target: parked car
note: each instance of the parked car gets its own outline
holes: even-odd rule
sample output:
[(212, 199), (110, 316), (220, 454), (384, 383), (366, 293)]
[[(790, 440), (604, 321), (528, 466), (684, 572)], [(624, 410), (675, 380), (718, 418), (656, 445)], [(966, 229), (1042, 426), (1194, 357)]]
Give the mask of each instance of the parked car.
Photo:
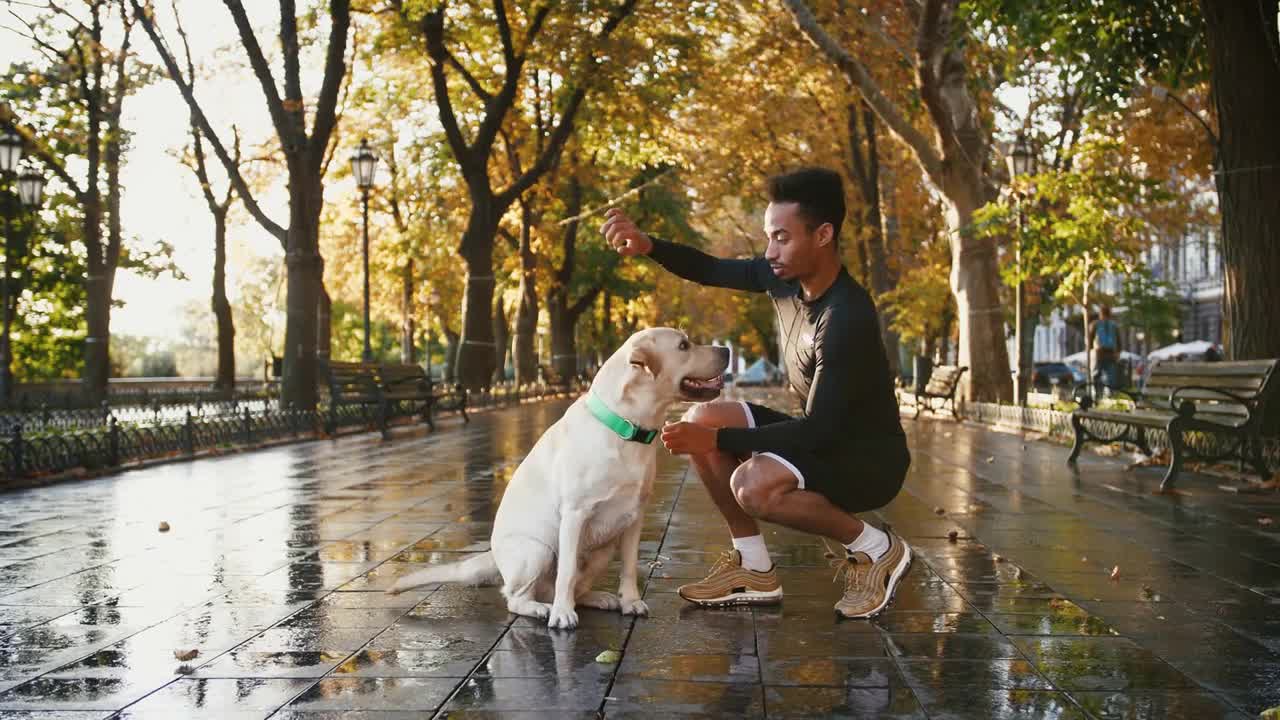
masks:
[(1054, 384), (1069, 389), (1084, 381), (1085, 377), (1083, 373), (1062, 362), (1042, 362), (1034, 365), (1031, 377), (1031, 384), (1037, 391), (1046, 392), (1050, 391)]

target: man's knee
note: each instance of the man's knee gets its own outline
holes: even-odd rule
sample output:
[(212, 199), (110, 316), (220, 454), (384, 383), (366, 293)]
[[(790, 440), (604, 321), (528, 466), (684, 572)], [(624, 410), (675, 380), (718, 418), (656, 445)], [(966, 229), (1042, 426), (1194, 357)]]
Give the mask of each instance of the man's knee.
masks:
[(761, 519), (765, 519), (770, 515), (771, 509), (780, 494), (780, 489), (777, 483), (771, 482), (767, 476), (767, 467), (763, 461), (758, 458), (752, 458), (739, 465), (730, 477), (730, 484), (735, 500), (750, 517)]
[(741, 403), (734, 401), (717, 400), (709, 402), (699, 403), (690, 407), (683, 416), (683, 420), (707, 427), (719, 428), (724, 427), (747, 427), (749, 423), (746, 415), (746, 411)]

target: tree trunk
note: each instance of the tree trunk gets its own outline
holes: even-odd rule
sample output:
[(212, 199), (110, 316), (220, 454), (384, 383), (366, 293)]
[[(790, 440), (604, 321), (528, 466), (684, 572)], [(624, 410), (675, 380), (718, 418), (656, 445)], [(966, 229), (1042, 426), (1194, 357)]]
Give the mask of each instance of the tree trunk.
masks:
[[(510, 331), (505, 302), (499, 299), (494, 307), (493, 326), (494, 348), (494, 368), (492, 380), (496, 382), (503, 382), (505, 378), (505, 372), (510, 344)], [(517, 374), (517, 383), (520, 378)], [(525, 382), (533, 381), (530, 379)]]
[[(865, 249), (866, 274), (873, 297), (879, 299), (897, 284), (888, 264), (883, 223), (880, 162), (878, 155), (877, 127), (874, 113), (864, 100), (860, 107), (852, 104), (848, 107), (850, 136), (851, 164), (864, 207)], [(891, 374), (897, 377), (899, 370), (898, 336), (890, 328), (892, 317), (888, 310), (881, 309), (881, 337)], [(865, 135), (865, 153), (860, 149)]]
[(231, 306), (226, 295), (226, 213), (214, 216), (215, 224), (215, 259), (213, 279), (212, 309), (216, 320), (217, 336), (217, 367), (215, 379), (215, 389), (221, 395), (229, 397), (234, 393), (235, 378), (234, 328)]
[(317, 352), (319, 324), (316, 312), (322, 293), (322, 262), (318, 247), (318, 228), (322, 199), (322, 187), (317, 173), (306, 181), (302, 169), (290, 167), (290, 215), (286, 259), (287, 278), (286, 295), (286, 324), (281, 401), (283, 406), (304, 410), (315, 409), (317, 401)]
[(110, 288), (104, 275), (91, 273), (86, 280), (86, 315), (87, 333), (84, 355), (83, 385), (86, 399), (88, 403), (95, 406), (107, 399), (107, 388), (110, 375), (109, 350), (110, 328)]
[(444, 337), (444, 362), (443, 377), (445, 382), (449, 384), (455, 383), (457, 379), (457, 359), (460, 347), (459, 341), (460, 337), (458, 333), (442, 325), (442, 333)]
[[(1228, 356), (1238, 360), (1280, 357), (1280, 286), (1280, 203), (1275, 192), (1280, 183), (1280, 133), (1276, 133), (1276, 119), (1280, 114), (1280, 42), (1277, 38), (1277, 0), (1202, 0), (1219, 131), (1216, 175), (1222, 224), (1222, 248), (1225, 270), (1224, 313), (1229, 332)], [(1273, 431), (1280, 422), (1269, 422)]]
[[(999, 279), (995, 240), (974, 237), (971, 229), (973, 213), (984, 203), (980, 182), (951, 177), (945, 190), (947, 223), (950, 234), (952, 262), (950, 284), (956, 303), (959, 335), (957, 365), (968, 368), (970, 377), (968, 399), (980, 401), (1010, 400), (1012, 396), (1012, 381), (1006, 343), (1004, 315), (999, 296)], [(950, 170), (949, 175), (960, 175), (958, 171)]]
[(515, 379), (518, 386), (528, 384), (539, 380), (537, 371), (538, 359), (536, 353), (535, 341), (539, 308), (536, 285), (536, 256), (531, 246), (532, 214), (526, 205), (522, 203), (522, 218), (519, 251), (521, 267), (520, 299), (516, 315), (516, 325), (514, 358), (515, 362)]
[[(317, 305), (317, 357), (327, 360), (331, 358), (332, 324), (332, 300), (322, 282)], [(320, 275), (323, 279), (323, 271)]]
[(401, 347), (401, 362), (405, 364), (413, 364), (416, 360), (416, 354), (414, 345), (415, 329), (413, 299), (414, 265), (413, 259), (408, 259), (402, 273), (402, 324)]
[(473, 198), (473, 210), (462, 240), (460, 252), (467, 269), (465, 281), (462, 314), (462, 329), (457, 361), (457, 380), (469, 390), (477, 390), (488, 386), (495, 372), (495, 346), (493, 330), (493, 302), (495, 283), (493, 271), (493, 254), (497, 223), (477, 199)]
[(557, 377), (564, 380), (574, 377), (578, 373), (575, 336), (576, 319), (581, 316), (576, 316), (563, 306), (563, 300), (553, 298), (548, 301), (551, 341), (552, 367)]

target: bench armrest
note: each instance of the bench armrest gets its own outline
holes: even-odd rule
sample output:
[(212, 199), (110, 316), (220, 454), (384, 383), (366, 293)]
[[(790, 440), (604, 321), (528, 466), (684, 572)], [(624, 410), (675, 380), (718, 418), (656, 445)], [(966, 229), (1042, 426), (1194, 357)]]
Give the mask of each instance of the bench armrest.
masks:
[(1213, 393), (1240, 404), (1246, 409), (1246, 424), (1253, 420), (1254, 401), (1237, 394), (1221, 389), (1202, 386), (1189, 385), (1176, 387), (1169, 397), (1169, 403), (1172, 410), (1185, 417), (1192, 417), (1195, 413), (1195, 402), (1189, 399), (1178, 402), (1178, 396), (1185, 391), (1194, 390)]

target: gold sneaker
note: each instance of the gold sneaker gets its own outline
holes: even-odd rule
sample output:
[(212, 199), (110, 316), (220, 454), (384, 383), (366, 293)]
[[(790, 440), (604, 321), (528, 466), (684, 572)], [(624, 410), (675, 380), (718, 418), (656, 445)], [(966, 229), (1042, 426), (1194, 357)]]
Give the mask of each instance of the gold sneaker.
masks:
[(681, 586), (678, 590), (680, 597), (692, 603), (705, 606), (750, 605), (768, 605), (781, 603), (783, 592), (774, 567), (763, 573), (742, 568), (741, 553), (735, 549), (721, 555), (707, 576), (703, 580)]
[(890, 602), (898, 583), (909, 567), (911, 560), (911, 549), (895, 534), (886, 528), (890, 543), (888, 551), (877, 561), (872, 561), (868, 555), (858, 552), (832, 564), (839, 568), (836, 577), (844, 576), (845, 586), (843, 595), (834, 607), (836, 612), (845, 618), (868, 618), (879, 614)]

